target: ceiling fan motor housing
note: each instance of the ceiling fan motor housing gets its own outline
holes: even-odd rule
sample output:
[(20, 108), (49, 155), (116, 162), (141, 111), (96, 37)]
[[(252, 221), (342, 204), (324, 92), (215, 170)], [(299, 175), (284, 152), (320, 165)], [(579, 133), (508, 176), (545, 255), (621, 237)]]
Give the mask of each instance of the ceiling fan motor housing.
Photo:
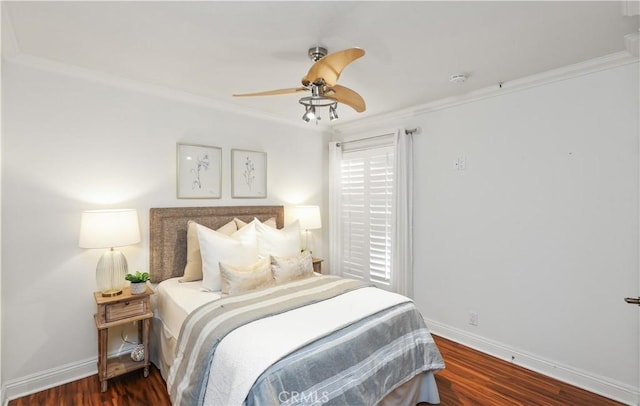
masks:
[(308, 53), (309, 58), (314, 62), (316, 62), (328, 54), (328, 52), (327, 48), (319, 46), (317, 46), (309, 48)]

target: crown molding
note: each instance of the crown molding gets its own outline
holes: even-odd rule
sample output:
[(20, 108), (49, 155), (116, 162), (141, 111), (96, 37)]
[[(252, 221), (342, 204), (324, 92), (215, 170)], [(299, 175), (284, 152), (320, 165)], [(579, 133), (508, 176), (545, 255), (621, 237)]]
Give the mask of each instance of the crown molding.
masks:
[(334, 135), (339, 136), (364, 131), (371, 128), (388, 126), (390, 122), (396, 122), (410, 119), (420, 115), (477, 101), (569, 79), (638, 62), (639, 58), (626, 51), (623, 51), (579, 63), (570, 65), (496, 85), (470, 92), (460, 96), (447, 98), (392, 112), (377, 115), (353, 121), (333, 125), (331, 129)]
[(217, 99), (194, 94), (188, 92), (114, 75), (51, 60), (22, 53), (9, 57), (3, 53), (3, 59), (10, 63), (58, 74), (65, 76), (121, 88), (184, 103), (250, 117), (258, 119), (319, 132), (325, 131), (327, 127), (319, 126), (309, 127), (307, 123), (294, 121), (272, 114), (262, 112), (249, 108), (241, 108), (231, 103)]
[(439, 100), (395, 111), (328, 125), (310, 126), (306, 123), (286, 119), (274, 114), (266, 113), (249, 108), (240, 108), (232, 103), (179, 90), (97, 71), (21, 53), (11, 25), (10, 19), (2, 3), (2, 48), (3, 59), (9, 62), (24, 66), (47, 71), (71, 77), (118, 87), (185, 103), (258, 119), (318, 132), (329, 132), (336, 135), (358, 131), (365, 131), (372, 127), (388, 126), (389, 121), (409, 119), (426, 113), (456, 106), (525, 89), (638, 62), (638, 55), (632, 53), (639, 51), (640, 33), (629, 34), (623, 38), (627, 50), (522, 78), (470, 92), (463, 95)]
[(262, 112), (249, 108), (241, 108), (231, 103), (170, 88), (97, 71), (26, 54), (20, 48), (6, 3), (1, 1), (0, 8), (2, 43), (2, 57), (5, 61), (28, 67), (51, 72), (71, 77), (118, 87), (189, 104), (218, 110), (268, 121), (319, 132), (325, 131), (327, 127), (323, 126), (309, 127), (306, 123), (289, 120), (276, 115)]

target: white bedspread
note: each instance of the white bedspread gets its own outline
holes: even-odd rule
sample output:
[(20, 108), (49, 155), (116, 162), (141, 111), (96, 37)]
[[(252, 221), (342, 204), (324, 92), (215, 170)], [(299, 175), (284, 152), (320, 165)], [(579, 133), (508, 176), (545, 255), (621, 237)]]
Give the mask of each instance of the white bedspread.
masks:
[(213, 357), (211, 371), (205, 397), (205, 405), (241, 405), (256, 380), (265, 369), (283, 357), (307, 344), (324, 336), (329, 332), (342, 328), (362, 318), (378, 312), (384, 309), (411, 300), (403, 296), (375, 288), (362, 288), (325, 301), (250, 323), (233, 331), (225, 337), (219, 345)]

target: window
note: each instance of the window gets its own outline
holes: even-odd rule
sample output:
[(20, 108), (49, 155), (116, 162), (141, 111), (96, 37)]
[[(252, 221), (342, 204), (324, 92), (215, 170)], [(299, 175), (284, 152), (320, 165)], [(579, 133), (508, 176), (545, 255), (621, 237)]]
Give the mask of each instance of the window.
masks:
[(332, 274), (369, 281), (380, 287), (411, 297), (413, 293), (412, 213), (413, 209), (412, 185), (413, 181), (412, 136), (413, 131), (398, 130), (397, 132), (341, 143), (333, 142), (329, 144), (330, 193), (329, 230), (330, 240), (329, 267)]
[(389, 288), (391, 284), (392, 270), (392, 255), (393, 183), (394, 147), (388, 145), (343, 151), (340, 163), (338, 193), (340, 197), (338, 203), (340, 235), (340, 265), (343, 276), (366, 280), (379, 286)]

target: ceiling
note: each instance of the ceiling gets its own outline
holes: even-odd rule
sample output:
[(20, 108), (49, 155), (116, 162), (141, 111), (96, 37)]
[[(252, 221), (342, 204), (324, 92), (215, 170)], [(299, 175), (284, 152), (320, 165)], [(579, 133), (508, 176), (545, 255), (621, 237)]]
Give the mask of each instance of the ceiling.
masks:
[[(95, 72), (103, 77), (122, 78), (204, 97), (229, 108), (301, 125), (303, 108), (297, 101), (300, 94), (250, 98), (232, 98), (231, 94), (297, 87), (312, 63), (306, 55), (311, 45), (324, 45), (332, 52), (352, 47), (364, 48), (366, 55), (346, 67), (338, 82), (360, 93), (367, 102), (367, 111), (359, 114), (343, 104), (339, 108), (340, 122), (391, 112), (478, 90), (516, 79), (625, 50), (624, 35), (638, 33), (639, 15), (627, 11), (635, 2), (602, 1), (502, 2), (349, 2), (345, 1), (231, 2), (2, 2), (3, 19), (2, 32), (3, 57), (7, 59), (54, 62)], [(465, 83), (450, 83), (449, 75), (463, 73), (469, 76)]]

